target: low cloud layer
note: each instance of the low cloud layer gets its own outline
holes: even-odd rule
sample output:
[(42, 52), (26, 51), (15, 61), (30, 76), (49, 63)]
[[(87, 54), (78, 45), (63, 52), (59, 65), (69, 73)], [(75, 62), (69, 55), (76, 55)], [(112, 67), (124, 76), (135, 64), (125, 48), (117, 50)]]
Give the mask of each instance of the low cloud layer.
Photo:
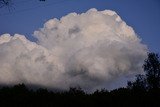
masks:
[(51, 88), (66, 89), (70, 87), (79, 86), (86, 90), (93, 90), (97, 88), (110, 88), (110, 86), (114, 84), (116, 80), (123, 77), (132, 76), (137, 73), (141, 73), (142, 67), (143, 62), (146, 57), (147, 48), (146, 47), (137, 36), (133, 29), (124, 22), (115, 12), (110, 10), (98, 11), (95, 9), (90, 9), (85, 13), (79, 14), (75, 13), (71, 13), (63, 17), (59, 20), (55, 18), (48, 21), (44, 24), (44, 27), (34, 32), (34, 36), (37, 38), (38, 42), (32, 42), (28, 40), (22, 35), (16, 34), (12, 36), (8, 34), (4, 34), (0, 36), (0, 84), (12, 84), (23, 83), (42, 86)]

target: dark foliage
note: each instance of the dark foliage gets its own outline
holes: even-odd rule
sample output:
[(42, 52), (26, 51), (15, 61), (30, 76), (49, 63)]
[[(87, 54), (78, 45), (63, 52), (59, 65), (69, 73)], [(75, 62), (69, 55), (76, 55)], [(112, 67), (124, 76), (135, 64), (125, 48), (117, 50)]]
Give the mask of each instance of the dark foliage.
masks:
[(1, 8), (5, 6), (9, 6), (11, 2), (11, 0), (0, 0), (0, 8)]
[(79, 88), (71, 88), (69, 91), (57, 92), (48, 91), (47, 89), (39, 89), (35, 91), (27, 89), (25, 85), (24, 84), (20, 84), (12, 87), (4, 87), (0, 89), (0, 106), (3, 107), (9, 106), (22, 107), (35, 107), (39, 106), (48, 107), (66, 106), (68, 107), (77, 106), (86, 107), (90, 106), (99, 107), (111, 107), (115, 106), (122, 107), (135, 107), (139, 106), (148, 107), (156, 107), (160, 106), (159, 100), (160, 98), (160, 89), (147, 91), (145, 90), (137, 90), (126, 88), (121, 88), (110, 91), (110, 92), (106, 90), (98, 90), (91, 94), (88, 94)]
[(136, 80), (133, 82), (129, 81), (128, 84), (128, 88), (131, 89), (135, 90), (139, 90), (143, 91), (147, 89), (147, 85), (145, 76), (140, 74), (138, 75), (136, 75)]
[(144, 64), (143, 67), (146, 74), (147, 84), (148, 82), (148, 88), (153, 89), (155, 89), (160, 88), (160, 59), (158, 54), (153, 53), (149, 53), (148, 55), (148, 59), (146, 59)]
[(160, 96), (159, 75), (159, 63), (160, 61), (158, 55), (153, 53), (149, 53), (151, 54), (148, 54), (148, 59), (146, 59), (143, 67), (146, 74), (144, 75), (138, 75), (136, 76), (136, 80), (133, 82), (128, 82), (128, 87), (126, 88), (121, 88), (110, 91), (105, 90), (107, 89), (98, 90), (93, 93), (89, 94), (84, 92), (81, 88), (70, 88), (69, 91), (61, 91), (57, 92), (53, 91), (49, 91), (46, 89), (41, 88), (36, 90), (32, 90), (27, 88), (24, 84), (19, 84), (12, 87), (1, 87), (0, 90), (0, 106), (3, 107), (11, 106), (14, 107), (57, 107), (61, 106), (66, 107), (90, 107), (88, 106), (97, 107), (114, 107), (112, 106), (121, 107), (160, 107), (159, 98), (160, 100)]
[(47, 1), (45, 0), (38, 0), (41, 1)]
[(133, 82), (129, 81), (128, 84), (128, 88), (136, 90), (156, 90), (160, 88), (160, 59), (158, 54), (154, 53), (148, 53), (148, 57), (144, 62), (143, 68), (144, 70), (145, 75), (137, 75), (136, 80)]
[[(9, 6), (10, 8), (11, 4), (14, 4), (14, 0), (0, 0), (0, 8), (7, 6)], [(45, 0), (37, 0), (41, 2), (47, 1)], [(22, 2), (23, 2), (23, 1), (22, 0)], [(24, 0), (24, 2), (25, 2), (25, 1)]]

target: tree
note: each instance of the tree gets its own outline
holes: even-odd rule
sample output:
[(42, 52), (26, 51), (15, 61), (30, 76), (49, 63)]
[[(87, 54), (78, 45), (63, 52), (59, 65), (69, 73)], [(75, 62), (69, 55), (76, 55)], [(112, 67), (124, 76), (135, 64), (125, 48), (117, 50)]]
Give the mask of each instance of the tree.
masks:
[(70, 87), (69, 92), (71, 95), (84, 95), (85, 93), (80, 87), (74, 88)]
[[(12, 1), (14, 4), (13, 0), (0, 0), (0, 8), (5, 7), (3, 6), (8, 6), (9, 8), (12, 4)], [(37, 0), (41, 2), (47, 1), (45, 0)]]
[(154, 53), (148, 53), (148, 57), (144, 62), (143, 67), (145, 74), (146, 75), (138, 75), (136, 76), (136, 80), (133, 82), (129, 81), (128, 84), (128, 88), (133, 89), (156, 89), (160, 88), (160, 59), (158, 54)]
[(1, 8), (5, 6), (9, 6), (11, 2), (11, 0), (0, 0), (0, 8)]
[(158, 54), (154, 53), (150, 53), (149, 52), (148, 57), (145, 61), (144, 65), (143, 66), (145, 74), (146, 72), (146, 76), (147, 84), (149, 89), (155, 89), (160, 88), (160, 59)]
[(131, 89), (138, 90), (142, 90), (142, 91), (146, 90), (147, 87), (145, 75), (144, 75), (138, 74), (140, 75), (136, 75), (136, 80), (133, 82), (130, 81), (126, 84), (128, 84), (128, 88)]

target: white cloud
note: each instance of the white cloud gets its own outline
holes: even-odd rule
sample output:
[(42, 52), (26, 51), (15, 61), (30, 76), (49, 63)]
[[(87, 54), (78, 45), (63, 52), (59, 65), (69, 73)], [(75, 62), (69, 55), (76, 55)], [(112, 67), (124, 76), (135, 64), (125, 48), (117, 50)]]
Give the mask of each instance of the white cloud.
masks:
[(0, 83), (5, 84), (14, 84), (23, 82), (23, 83), (40, 85), (54, 88), (67, 89), (72, 86), (79, 86), (83, 88), (83, 89), (92, 90), (103, 87), (110, 88), (109, 86), (114, 83), (116, 79), (130, 75), (133, 75), (142, 71), (141, 67), (146, 56), (146, 52), (147, 50), (146, 46), (142, 44), (140, 39), (138, 38), (133, 29), (124, 22), (114, 11), (108, 10), (102, 11), (98, 11), (95, 9), (90, 9), (85, 13), (79, 14), (75, 13), (71, 13), (61, 18), (60, 20), (56, 19), (51, 19), (44, 24), (44, 27), (34, 32), (35, 37), (39, 40), (35, 43), (28, 40), (22, 35), (17, 34), (13, 36), (11, 36), (8, 34), (1, 35), (0, 40), (0, 79)]

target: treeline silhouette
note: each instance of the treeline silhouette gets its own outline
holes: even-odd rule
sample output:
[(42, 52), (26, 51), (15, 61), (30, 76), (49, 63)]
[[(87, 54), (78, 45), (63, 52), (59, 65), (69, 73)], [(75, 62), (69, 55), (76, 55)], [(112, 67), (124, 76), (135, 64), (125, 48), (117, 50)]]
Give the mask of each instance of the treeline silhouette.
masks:
[(145, 75), (137, 75), (135, 81), (130, 81), (128, 82), (128, 86), (124, 88), (120, 88), (109, 91), (105, 89), (97, 90), (95, 92), (91, 93), (86, 93), (80, 88), (71, 88), (67, 91), (50, 91), (46, 89), (40, 88), (36, 90), (34, 90), (27, 88), (24, 84), (20, 84), (10, 87), (1, 87), (0, 90), (0, 107), (12, 106), (13, 107), (55, 107), (59, 106), (70, 107), (80, 107), (87, 107), (91, 106), (96, 107), (111, 107), (115, 106), (120, 107), (160, 107), (160, 62), (159, 55), (154, 53), (149, 53), (147, 58), (144, 62), (143, 68), (145, 73), (143, 74)]

